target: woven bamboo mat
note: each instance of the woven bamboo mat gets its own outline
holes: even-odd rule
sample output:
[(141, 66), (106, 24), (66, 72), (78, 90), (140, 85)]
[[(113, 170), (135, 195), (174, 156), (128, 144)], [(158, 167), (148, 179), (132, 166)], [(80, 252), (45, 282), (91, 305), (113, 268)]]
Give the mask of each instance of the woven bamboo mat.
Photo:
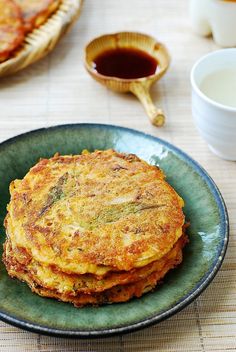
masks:
[[(53, 52), (47, 57), (13, 77), (0, 80), (0, 141), (28, 130), (61, 123), (78, 122), (91, 122), (116, 124), (134, 128), (147, 132), (165, 139), (181, 148), (202, 164), (218, 185), (225, 199), (229, 211), (231, 230), (231, 236), (227, 255), (221, 270), (207, 290), (193, 303), (177, 315), (158, 325), (133, 334), (101, 340), (71, 340), (46, 337), (19, 330), (4, 323), (0, 323), (0, 352), (26, 352), (31, 351), (46, 352), (89, 352), (107, 351), (120, 352), (176, 352), (180, 351), (195, 352), (236, 351), (236, 210), (236, 164), (218, 159), (208, 149), (205, 143), (199, 136), (192, 123), (191, 110), (189, 74), (194, 61), (202, 55), (217, 48), (210, 39), (199, 38), (192, 33), (189, 21), (187, 0), (118, 0), (86, 0), (80, 19), (69, 34), (65, 36)], [(100, 34), (120, 30), (136, 30), (149, 33), (166, 44), (172, 56), (171, 68), (165, 77), (153, 88), (152, 92), (155, 102), (165, 109), (167, 116), (167, 124), (163, 129), (159, 130), (149, 124), (141, 106), (136, 99), (131, 96), (112, 93), (92, 80), (84, 70), (82, 60), (84, 46), (88, 40)]]

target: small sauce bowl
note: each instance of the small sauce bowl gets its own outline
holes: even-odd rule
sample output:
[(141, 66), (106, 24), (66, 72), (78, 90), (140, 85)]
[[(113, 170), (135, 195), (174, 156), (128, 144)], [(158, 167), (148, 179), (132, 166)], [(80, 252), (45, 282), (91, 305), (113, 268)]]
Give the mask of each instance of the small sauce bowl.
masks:
[[(150, 94), (150, 89), (152, 85), (162, 77), (169, 67), (170, 57), (167, 50), (164, 45), (158, 42), (152, 37), (144, 34), (133, 32), (121, 32), (117, 33), (104, 35), (94, 39), (85, 47), (85, 66), (90, 75), (96, 80), (110, 89), (119, 92), (132, 92), (142, 103), (152, 124), (159, 127), (164, 125), (165, 118), (163, 111), (155, 106), (152, 101)], [(155, 59), (157, 63), (156, 70), (153, 74), (144, 77), (136, 78), (121, 78), (114, 76), (109, 76), (99, 73), (96, 69), (95, 64), (96, 58), (97, 58), (104, 53), (115, 49), (131, 49), (141, 51)]]

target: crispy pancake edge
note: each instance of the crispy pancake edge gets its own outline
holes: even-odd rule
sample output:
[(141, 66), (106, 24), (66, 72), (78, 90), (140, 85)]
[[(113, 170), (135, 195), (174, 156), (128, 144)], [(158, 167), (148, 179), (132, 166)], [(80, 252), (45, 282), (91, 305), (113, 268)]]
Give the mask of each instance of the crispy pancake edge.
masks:
[(187, 237), (184, 233), (170, 251), (164, 257), (159, 260), (149, 264), (143, 268), (134, 269), (129, 272), (120, 272), (110, 273), (102, 278), (90, 274), (78, 275), (71, 275), (60, 272), (57, 268), (45, 267), (29, 258), (25, 252), (20, 249), (16, 249), (13, 253), (9, 239), (4, 246), (4, 262), (6, 267), (13, 276), (17, 276), (17, 272), (21, 272), (27, 270), (29, 277), (40, 286), (47, 289), (74, 296), (81, 293), (89, 294), (104, 291), (118, 285), (123, 285), (144, 279), (152, 274), (153, 272), (162, 271), (166, 264), (166, 262), (173, 261), (187, 242)]
[(15, 277), (27, 283), (30, 287), (32, 291), (44, 297), (53, 298), (66, 302), (73, 303), (77, 307), (81, 307), (87, 305), (98, 305), (110, 303), (124, 302), (129, 300), (134, 297), (140, 297), (144, 294), (152, 290), (165, 275), (170, 270), (179, 265), (182, 261), (182, 249), (187, 241), (186, 235), (184, 235), (179, 247), (175, 254), (175, 256), (167, 261), (161, 270), (155, 271), (150, 274), (145, 278), (132, 283), (128, 283), (124, 285), (118, 285), (99, 293), (86, 294), (82, 293), (75, 296), (67, 293), (59, 292), (57, 290), (53, 290), (40, 286), (37, 282), (33, 280), (31, 275), (28, 273), (26, 268), (15, 271), (16, 266), (11, 267), (11, 264), (7, 263), (5, 258), (5, 260), (8, 270), (10, 276)]

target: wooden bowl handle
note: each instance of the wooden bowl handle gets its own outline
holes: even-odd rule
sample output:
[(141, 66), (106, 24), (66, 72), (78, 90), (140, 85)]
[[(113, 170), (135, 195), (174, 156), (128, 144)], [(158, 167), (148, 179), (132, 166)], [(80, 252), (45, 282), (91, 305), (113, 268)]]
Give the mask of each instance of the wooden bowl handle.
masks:
[(130, 90), (140, 101), (144, 107), (145, 110), (152, 124), (158, 127), (160, 127), (164, 125), (165, 121), (165, 116), (162, 110), (162, 109), (156, 107), (153, 102), (151, 98), (149, 90), (151, 88), (148, 86), (144, 84), (146, 83), (136, 83), (136, 82), (131, 85)]

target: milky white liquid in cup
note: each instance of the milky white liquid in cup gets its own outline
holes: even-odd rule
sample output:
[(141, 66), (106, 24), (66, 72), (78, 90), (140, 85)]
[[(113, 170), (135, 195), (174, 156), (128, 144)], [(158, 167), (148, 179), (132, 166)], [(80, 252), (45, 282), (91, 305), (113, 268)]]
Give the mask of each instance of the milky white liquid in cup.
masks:
[(209, 98), (218, 103), (231, 107), (236, 108), (236, 67), (231, 68), (227, 68), (216, 71), (206, 76), (203, 80), (200, 85), (200, 90)]

